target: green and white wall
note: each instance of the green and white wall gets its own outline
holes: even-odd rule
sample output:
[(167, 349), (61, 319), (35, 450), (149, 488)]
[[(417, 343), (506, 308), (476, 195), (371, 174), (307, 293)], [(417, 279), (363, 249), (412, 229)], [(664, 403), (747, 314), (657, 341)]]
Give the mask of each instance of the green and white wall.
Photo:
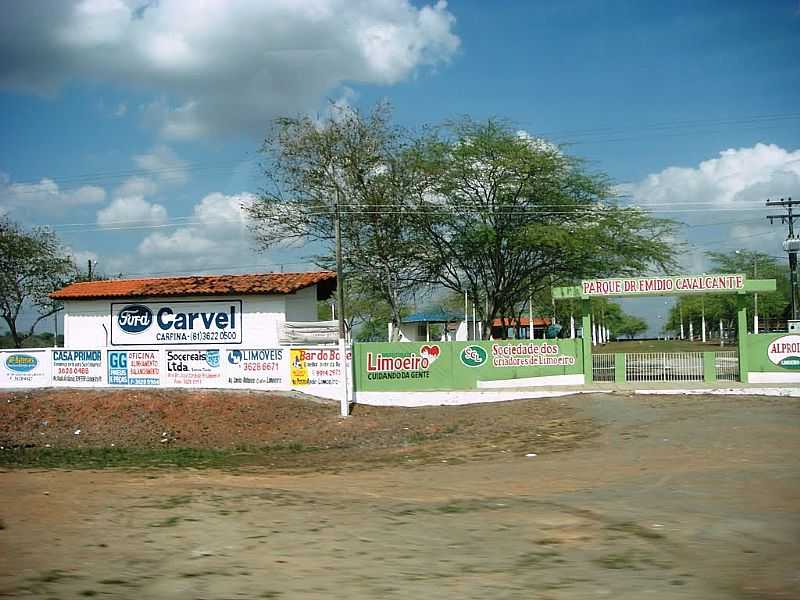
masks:
[[(464, 395), (459, 393), (467, 390), (480, 392), (469, 396), (475, 402), (533, 396), (529, 387), (567, 385), (572, 386), (585, 384), (581, 340), (529, 340), (411, 343), (368, 343), (355, 345), (353, 366), (355, 383), (356, 403), (412, 406), (432, 403), (447, 404), (464, 403)], [(530, 390), (525, 392), (517, 390), (524, 387)]]
[(748, 383), (800, 383), (800, 335), (780, 333), (772, 334), (747, 335), (744, 341), (747, 356), (748, 376)]

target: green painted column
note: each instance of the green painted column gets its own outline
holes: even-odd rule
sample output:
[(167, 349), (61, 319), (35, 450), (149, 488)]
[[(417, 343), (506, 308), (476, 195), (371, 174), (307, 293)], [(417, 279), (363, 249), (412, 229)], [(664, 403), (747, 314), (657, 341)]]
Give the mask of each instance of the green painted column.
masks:
[(583, 367), (585, 379), (585, 383), (592, 383), (593, 379), (592, 365), (593, 365), (592, 357), (591, 316), (591, 300), (581, 300), (582, 324), (582, 338), (583, 360)]
[(747, 336), (747, 323), (746, 296), (743, 294), (737, 294), (737, 326), (738, 348), (739, 370), (740, 382), (744, 383), (748, 383), (748, 367), (747, 344), (746, 340)]
[(716, 375), (715, 352), (703, 352), (703, 366), (704, 382), (711, 383), (716, 382)]
[(614, 353), (615, 379), (615, 383), (624, 383), (626, 379), (626, 354), (622, 353)]

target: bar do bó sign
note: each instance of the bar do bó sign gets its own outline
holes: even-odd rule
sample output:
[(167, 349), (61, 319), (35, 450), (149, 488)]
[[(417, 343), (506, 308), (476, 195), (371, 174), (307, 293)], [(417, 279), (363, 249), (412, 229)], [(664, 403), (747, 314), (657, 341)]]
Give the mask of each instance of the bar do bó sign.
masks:
[(704, 293), (733, 293), (745, 289), (745, 274), (714, 274), (712, 275), (636, 278), (594, 279), (581, 281), (581, 294), (585, 297), (623, 295), (648, 295), (671, 294)]

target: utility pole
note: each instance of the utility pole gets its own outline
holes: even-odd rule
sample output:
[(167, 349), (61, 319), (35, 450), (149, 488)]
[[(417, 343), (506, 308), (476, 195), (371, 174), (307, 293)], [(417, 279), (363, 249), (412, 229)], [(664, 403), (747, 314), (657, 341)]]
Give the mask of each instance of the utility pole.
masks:
[(797, 320), (797, 254), (800, 249), (800, 239), (795, 237), (794, 230), (794, 219), (800, 217), (793, 213), (793, 207), (800, 204), (800, 200), (794, 202), (791, 198), (776, 201), (766, 200), (766, 207), (778, 206), (786, 209), (786, 214), (770, 215), (766, 216), (773, 225), (776, 219), (780, 219), (781, 224), (788, 224), (788, 236), (783, 244), (784, 250), (788, 253), (789, 257), (791, 292), (791, 320)]
[(340, 369), (342, 384), (342, 397), (340, 401), (340, 416), (345, 417), (349, 416), (348, 383), (347, 363), (346, 352), (347, 348), (344, 306), (344, 287), (342, 262), (341, 229), (340, 196), (337, 189), (334, 213), (335, 227), (335, 244), (336, 266), (337, 284), (336, 299), (338, 318), (338, 345), (340, 357)]

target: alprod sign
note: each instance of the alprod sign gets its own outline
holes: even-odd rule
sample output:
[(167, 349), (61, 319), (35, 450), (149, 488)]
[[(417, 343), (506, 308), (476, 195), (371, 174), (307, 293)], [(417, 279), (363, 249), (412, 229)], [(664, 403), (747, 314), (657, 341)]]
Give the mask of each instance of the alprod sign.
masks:
[(165, 303), (111, 303), (111, 346), (121, 346), (196, 345), (201, 344), (242, 344), (242, 300), (222, 300), (220, 301), (176, 301)]
[(601, 297), (605, 296), (686, 294), (697, 293), (734, 293), (745, 289), (745, 274), (714, 274), (710, 275), (676, 276), (666, 277), (600, 279), (585, 280), (581, 282), (581, 296), (586, 297)]

